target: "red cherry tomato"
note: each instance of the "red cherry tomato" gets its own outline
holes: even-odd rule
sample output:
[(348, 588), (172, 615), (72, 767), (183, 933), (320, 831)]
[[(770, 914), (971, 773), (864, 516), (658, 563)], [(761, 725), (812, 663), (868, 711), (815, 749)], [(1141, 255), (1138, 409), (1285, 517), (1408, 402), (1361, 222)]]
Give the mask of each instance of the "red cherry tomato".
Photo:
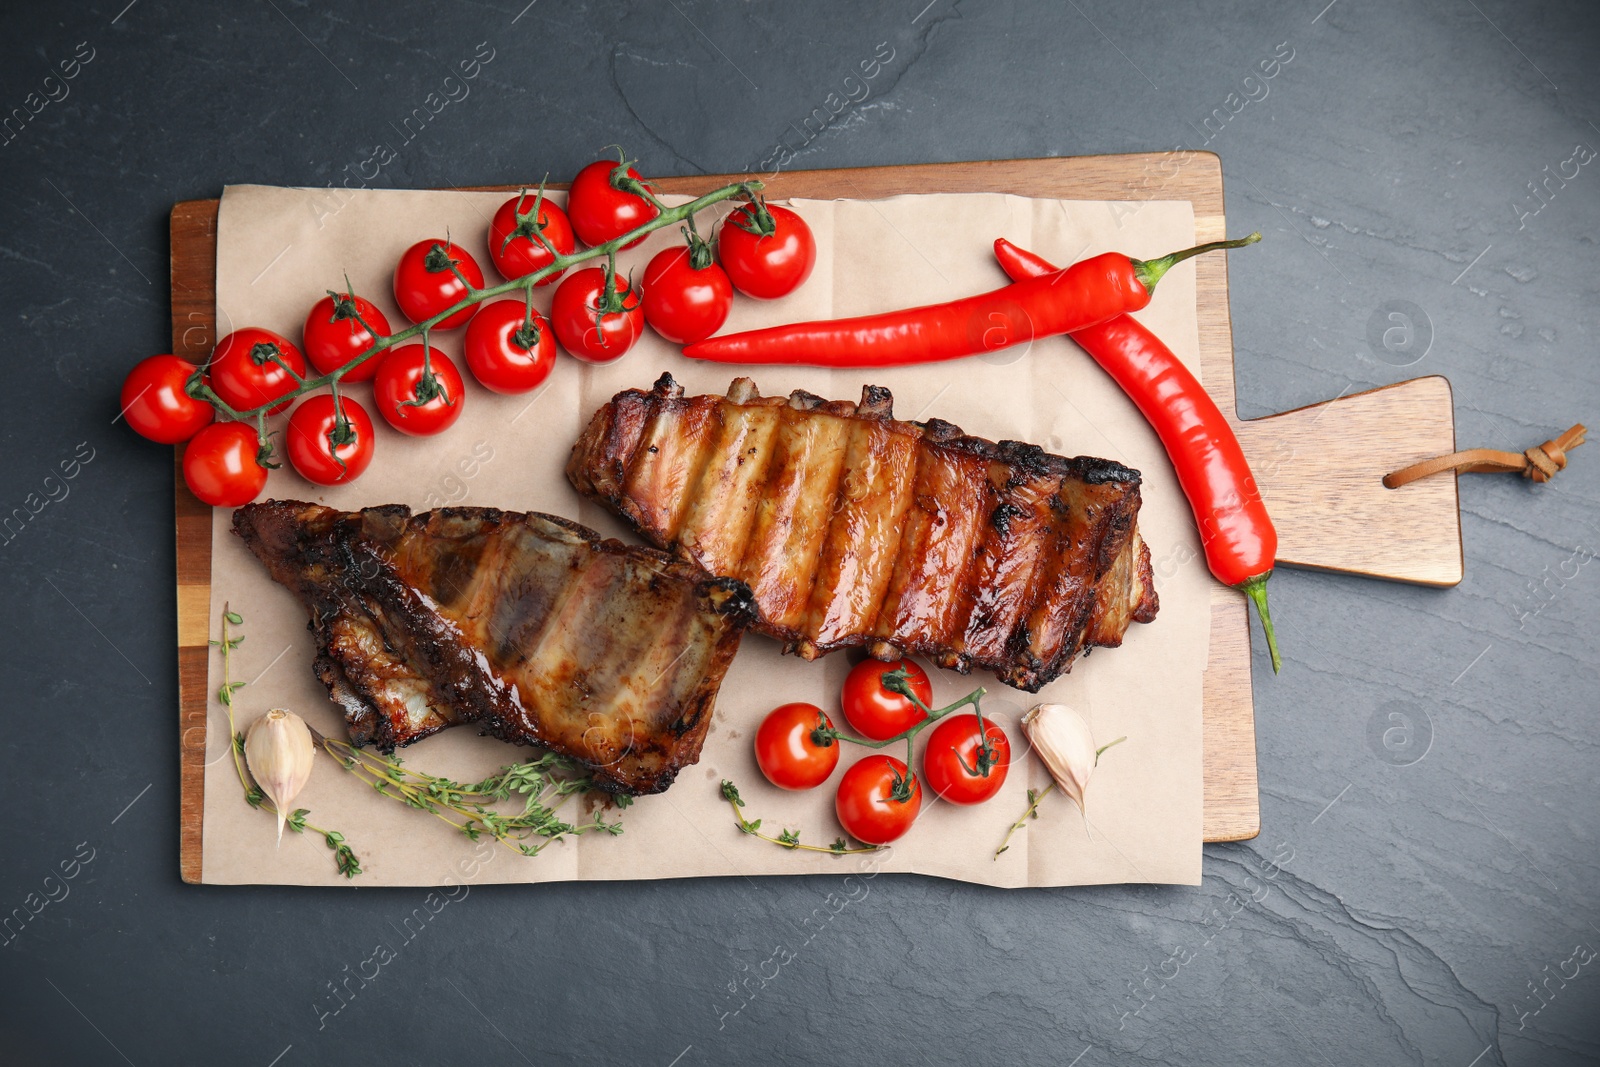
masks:
[[(293, 391), (307, 374), (307, 365), (299, 349), (281, 335), (261, 328), (247, 327), (232, 332), (221, 340), (214, 350), (209, 370), (212, 388), (220, 398), (234, 409), (242, 411), (259, 407)], [(291, 401), (287, 399), (269, 408), (269, 414), (277, 414), (286, 409)]]
[(214, 507), (238, 507), (253, 501), (265, 486), (268, 471), (257, 462), (259, 444), (255, 430), (248, 424), (240, 422), (213, 423), (199, 431), (186, 447), (183, 456), (183, 470), (185, 481), (192, 493), (203, 502)]
[(1011, 758), (1010, 744), (1004, 730), (992, 720), (985, 720), (983, 735), (988, 741), (988, 756), (982, 752), (977, 714), (952, 716), (932, 727), (923, 756), (924, 775), (931, 790), (940, 797), (955, 804), (975, 804), (988, 800), (998, 793), (1006, 778)]
[(768, 714), (759, 727), (755, 740), (757, 763), (770, 782), (781, 788), (791, 790), (809, 789), (821, 784), (830, 776), (839, 762), (841, 744), (829, 737), (826, 744), (818, 744), (812, 733), (820, 727), (831, 729), (832, 723), (819, 707), (808, 703), (788, 703), (778, 707)]
[(425, 349), (424, 345), (414, 344), (392, 350), (383, 358), (374, 381), (374, 401), (380, 414), (395, 429), (412, 436), (426, 436), (439, 433), (454, 423), (461, 414), (465, 395), (464, 382), (454, 363), (436, 348)]
[(799, 215), (784, 207), (767, 204), (775, 229), (770, 235), (762, 236), (745, 227), (757, 228), (756, 215), (749, 204), (732, 213), (723, 223), (718, 238), (719, 258), (735, 287), (741, 292), (758, 299), (774, 299), (790, 294), (810, 276), (816, 260), (815, 239), (809, 227)]
[[(401, 311), (414, 323), (420, 323), (442, 312), (468, 295), (467, 282), (474, 288), (483, 288), (484, 277), (478, 264), (465, 250), (454, 244), (431, 239), (418, 242), (404, 252), (397, 265), (394, 277), (394, 294)], [(436, 324), (432, 329), (449, 330), (464, 326), (478, 309), (476, 304), (461, 310)], [(452, 263), (460, 273), (460, 278), (451, 268)]]
[(680, 246), (661, 251), (652, 258), (645, 270), (642, 306), (645, 319), (663, 338), (677, 344), (689, 344), (708, 338), (722, 326), (730, 311), (733, 293), (728, 274), (711, 259), (709, 248), (705, 250), (705, 266), (693, 267), (694, 254), (689, 247)]
[(890, 663), (867, 659), (856, 665), (849, 674), (843, 686), (841, 701), (845, 717), (856, 731), (871, 740), (884, 740), (901, 733), (926, 718), (926, 713), (909, 699), (884, 687), (881, 683), (882, 676), (903, 666), (907, 672), (909, 686), (923, 705), (931, 705), (932, 687), (927, 674), (917, 663), (904, 659)]
[[(877, 754), (865, 757), (850, 767), (841, 780), (836, 797), (836, 814), (846, 833), (867, 844), (880, 845), (895, 841), (909, 830), (919, 813), (922, 800), (922, 786), (901, 760), (885, 755)], [(897, 785), (901, 798), (896, 798)]]
[(529, 328), (525, 300), (499, 300), (484, 306), (467, 328), (464, 344), (464, 359), (471, 373), (485, 387), (497, 393), (516, 394), (528, 392), (543, 383), (552, 371), (555, 361), (555, 345), (549, 323), (534, 310)]
[[(559, 255), (568, 255), (575, 250), (574, 230), (568, 217), (560, 207), (541, 197), (529, 197), (525, 192), (505, 202), (497, 211), (490, 225), (488, 237), (489, 254), (496, 269), (508, 280), (523, 277), (549, 264), (555, 256), (533, 236), (539, 233)], [(558, 280), (561, 272), (555, 272), (537, 282), (537, 286), (546, 286)]]
[[(660, 212), (655, 206), (635, 193), (616, 188), (612, 184), (612, 174), (623, 166), (608, 160), (600, 160), (583, 168), (571, 184), (567, 204), (567, 212), (577, 237), (590, 247), (604, 244), (656, 217)], [(642, 182), (640, 175), (630, 166), (623, 170), (627, 178)], [(631, 248), (643, 241), (642, 237), (622, 247)]]
[(352, 482), (364, 472), (372, 460), (375, 438), (372, 421), (362, 406), (348, 396), (341, 396), (339, 404), (344, 416), (344, 427), (338, 426), (333, 395), (321, 392), (302, 401), (290, 416), (285, 437), (288, 458), (298, 473), (315, 484), (329, 486)]
[(123, 383), (120, 398), (121, 411), (129, 426), (146, 438), (164, 444), (175, 444), (189, 439), (214, 420), (215, 410), (210, 403), (190, 396), (184, 388), (197, 367), (172, 354), (150, 356), (136, 364)]
[[(328, 374), (368, 351), (379, 338), (391, 332), (386, 316), (370, 301), (353, 293), (326, 296), (314, 304), (307, 317), (303, 330), (304, 354), (319, 374)], [(378, 355), (365, 360), (341, 379), (342, 384), (369, 381), (374, 377), (382, 357)]]
[(619, 358), (630, 349), (642, 333), (643, 323), (640, 294), (604, 268), (594, 267), (576, 271), (558, 286), (552, 301), (551, 322), (560, 345), (575, 357), (590, 363), (609, 363)]

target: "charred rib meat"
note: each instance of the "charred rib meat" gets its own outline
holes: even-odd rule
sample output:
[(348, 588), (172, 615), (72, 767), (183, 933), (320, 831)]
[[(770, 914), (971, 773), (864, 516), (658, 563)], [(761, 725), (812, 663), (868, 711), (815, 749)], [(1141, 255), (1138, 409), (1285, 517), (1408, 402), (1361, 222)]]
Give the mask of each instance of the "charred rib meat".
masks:
[(344, 710), (352, 740), (388, 751), (464, 721), (509, 742), (542, 746), (584, 763), (599, 788), (640, 795), (666, 789), (681, 768), (697, 761), (723, 675), (754, 612), (748, 589), (735, 580), (715, 578), (655, 550), (625, 546), (558, 517), (457, 507), (414, 515), (404, 506), (376, 507), (352, 514), (296, 501), (266, 501), (236, 510), (233, 527), (273, 576), (307, 604), (318, 649), (315, 671)]
[(1093, 645), (1117, 646), (1131, 621), (1150, 622), (1157, 610), (1149, 553), (1137, 530), (1139, 474), (1107, 459), (1055, 457), (1030, 444), (974, 438), (938, 418), (919, 423), (894, 420), (889, 390), (867, 385), (859, 404), (825, 400), (799, 390), (786, 397), (761, 398), (750, 379), (736, 379), (727, 396), (687, 397), (668, 374), (651, 391), (625, 390), (600, 409), (573, 448), (566, 473), (576, 489), (611, 506), (652, 542), (711, 572), (747, 582), (760, 609), (756, 627), (806, 658), (860, 644), (879, 659), (917, 652), (959, 672), (982, 666), (1016, 687), (1033, 692), (1068, 670), (1073, 659)]

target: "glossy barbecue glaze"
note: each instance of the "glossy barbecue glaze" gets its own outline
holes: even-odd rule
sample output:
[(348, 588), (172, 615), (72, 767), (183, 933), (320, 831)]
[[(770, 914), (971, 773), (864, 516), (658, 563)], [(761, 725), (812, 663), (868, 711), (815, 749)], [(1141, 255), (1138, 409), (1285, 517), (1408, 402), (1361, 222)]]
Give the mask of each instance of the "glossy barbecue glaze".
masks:
[(654, 550), (625, 546), (558, 517), (454, 507), (413, 516), (403, 505), (347, 513), (294, 501), (270, 501), (238, 509), (233, 526), (278, 581), (297, 593), (309, 608), (319, 651), (315, 669), (345, 713), (353, 741), (389, 751), (462, 721), (513, 743), (540, 745), (583, 763), (601, 788), (628, 793), (658, 792), (699, 755), (721, 679), (754, 612), (747, 588), (735, 581), (715, 578)]
[(868, 385), (859, 404), (825, 400), (799, 390), (788, 397), (761, 398), (750, 379), (736, 379), (727, 396), (686, 397), (668, 374), (650, 391), (626, 390), (598, 411), (575, 446), (566, 471), (575, 488), (612, 506), (650, 540), (713, 573), (740, 579), (752, 589), (760, 614), (756, 626), (808, 659), (844, 646), (863, 646), (880, 659), (918, 652), (960, 672), (983, 666), (1016, 687), (1034, 691), (1061, 674), (1090, 645), (1116, 646), (1132, 621), (1149, 622), (1157, 611), (1148, 550), (1137, 532), (1139, 474), (1107, 460), (1053, 456), (1032, 445), (970, 438), (948, 422), (896, 422), (888, 390)]

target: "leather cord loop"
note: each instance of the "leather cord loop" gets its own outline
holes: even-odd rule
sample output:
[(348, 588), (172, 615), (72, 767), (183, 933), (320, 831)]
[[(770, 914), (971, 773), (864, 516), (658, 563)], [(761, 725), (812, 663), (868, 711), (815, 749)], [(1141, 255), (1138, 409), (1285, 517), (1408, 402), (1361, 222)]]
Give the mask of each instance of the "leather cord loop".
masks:
[(1555, 439), (1529, 449), (1521, 454), (1491, 449), (1464, 450), (1422, 461), (1386, 475), (1382, 482), (1387, 488), (1395, 489), (1418, 479), (1449, 470), (1459, 473), (1518, 473), (1538, 483), (1546, 482), (1568, 464), (1567, 452), (1585, 442), (1586, 427), (1577, 423)]

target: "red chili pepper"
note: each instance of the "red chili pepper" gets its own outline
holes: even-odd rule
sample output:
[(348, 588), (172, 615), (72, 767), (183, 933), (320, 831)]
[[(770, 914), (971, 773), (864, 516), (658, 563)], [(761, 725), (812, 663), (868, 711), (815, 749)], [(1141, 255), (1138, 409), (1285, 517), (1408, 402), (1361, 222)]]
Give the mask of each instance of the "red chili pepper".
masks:
[[(1275, 562), (1277, 535), (1245, 456), (1229, 423), (1197, 379), (1157, 336), (1127, 314), (1070, 333), (1072, 337), (1123, 389), (1157, 432), (1173, 464), (1181, 486), (1195, 514), (1209, 568), (1220, 581), (1244, 592), (1253, 601), (1261, 616), (1275, 673), (1281, 665), (1265, 587)], [(1051, 277), (1058, 269), (1045, 260), (1002, 239), (994, 241), (995, 255), (1008, 276), (1014, 279)]]
[(941, 304), (848, 319), (791, 324), (713, 338), (686, 346), (683, 353), (690, 358), (726, 363), (801, 364), (829, 367), (874, 367), (924, 363), (964, 357), (1075, 330), (1147, 306), (1156, 283), (1177, 262), (1208, 251), (1239, 247), (1261, 239), (1258, 233), (1243, 239), (1208, 243), (1147, 262), (1108, 252), (1046, 276), (1030, 278), (994, 291)]

